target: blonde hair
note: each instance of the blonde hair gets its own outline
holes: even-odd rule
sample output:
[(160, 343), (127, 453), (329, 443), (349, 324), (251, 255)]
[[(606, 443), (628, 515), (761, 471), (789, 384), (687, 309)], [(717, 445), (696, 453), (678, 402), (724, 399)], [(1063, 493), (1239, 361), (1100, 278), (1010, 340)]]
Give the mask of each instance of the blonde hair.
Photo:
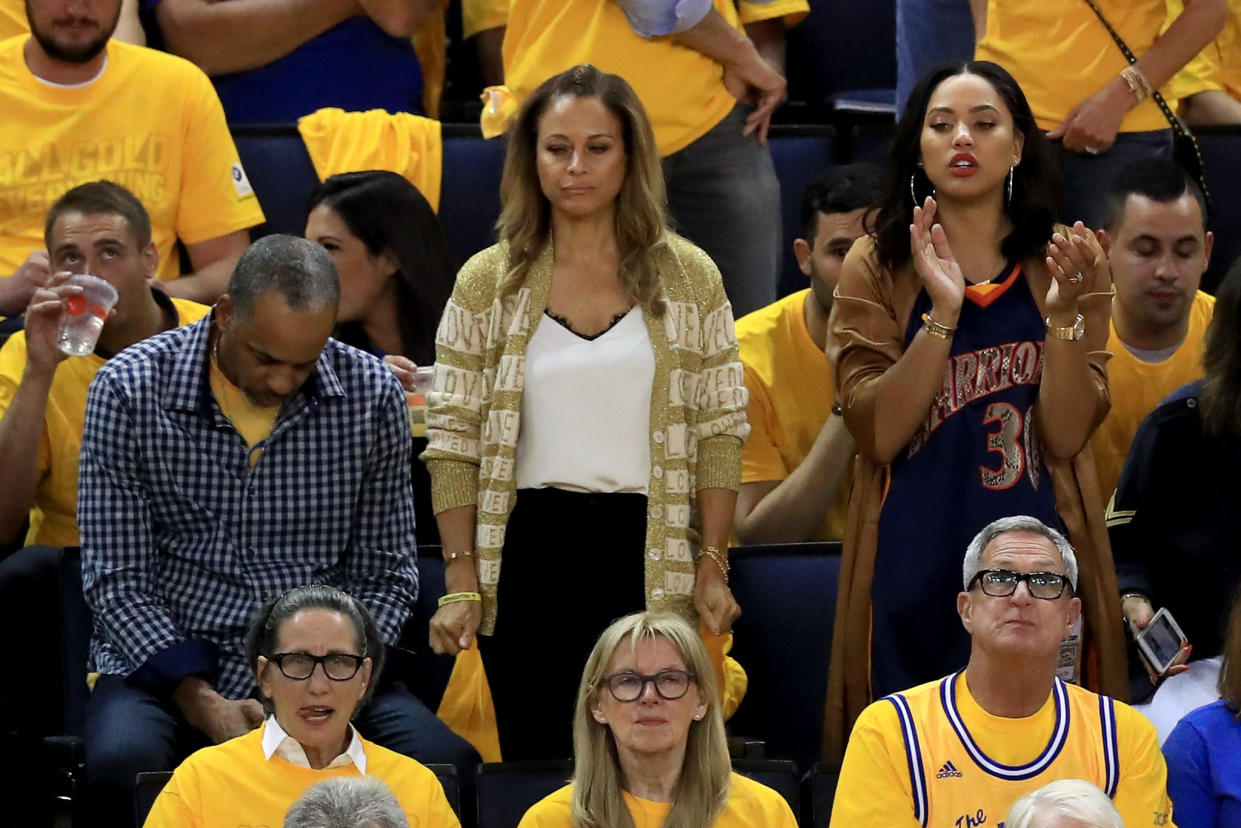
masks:
[(668, 229), (665, 185), (654, 136), (644, 108), (631, 86), (622, 78), (583, 63), (547, 80), (524, 101), (510, 133), (500, 189), (501, 211), (496, 227), (499, 239), (508, 243), (509, 270), (501, 286), (501, 295), (508, 296), (521, 287), (533, 263), (551, 239), (550, 205), (540, 186), (536, 164), (539, 121), (553, 101), (564, 96), (598, 98), (620, 123), (627, 164), (615, 211), (615, 233), (619, 255), (619, 275), (623, 291), (646, 311), (659, 315), (664, 309), (655, 255), (666, 246)]
[(615, 741), (610, 728), (590, 715), (600, 693), (609, 692), (601, 680), (619, 646), (636, 647), (639, 642), (661, 637), (673, 645), (695, 677), (698, 695), (707, 706), (703, 719), (691, 722), (681, 774), (672, 807), (662, 828), (701, 828), (712, 823), (726, 803), (729, 795), (731, 770), (713, 665), (697, 632), (678, 615), (644, 612), (628, 615), (613, 623), (602, 633), (588, 659), (581, 680), (574, 716), (575, 769), (572, 787), (572, 817), (575, 828), (633, 828), (634, 823), (622, 797), (622, 778)]
[(1017, 801), (1009, 812), (1004, 824), (1008, 828), (1029, 828), (1036, 825), (1035, 820), (1040, 814), (1065, 816), (1081, 821), (1095, 828), (1125, 828), (1124, 822), (1114, 805), (1104, 792), (1090, 782), (1079, 779), (1062, 779), (1050, 783)]

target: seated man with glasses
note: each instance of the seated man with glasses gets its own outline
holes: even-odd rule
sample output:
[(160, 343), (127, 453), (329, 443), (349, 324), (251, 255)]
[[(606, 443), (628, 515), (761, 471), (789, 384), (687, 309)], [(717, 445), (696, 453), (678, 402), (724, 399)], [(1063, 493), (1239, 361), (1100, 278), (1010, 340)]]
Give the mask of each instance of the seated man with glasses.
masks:
[(310, 787), (326, 780), (368, 777), (384, 781), (395, 795), (400, 808), (418, 828), (460, 828), (435, 773), (416, 761), (362, 738), (349, 721), (371, 698), (386, 651), (370, 614), (362, 602), (331, 586), (315, 585), (294, 588), (271, 600), (255, 614), (246, 639), (246, 660), (252, 669), (267, 717), (259, 729), (197, 752), (179, 766), (154, 803), (146, 826), (275, 826), (283, 823), (285, 813)]
[(1031, 517), (1009, 517), (991, 523), (973, 538), (964, 557), (963, 590), (957, 597), (957, 611), (972, 641), (967, 667), (950, 676), (874, 701), (858, 718), (847, 747), (832, 814), (832, 826), (997, 826), (1014, 801), (1056, 779), (1083, 778), (1105, 791), (1130, 826), (1171, 826), (1171, 806), (1166, 793), (1166, 770), (1154, 728), (1132, 708), (1063, 681), (1057, 676), (1062, 641), (1075, 629), (1082, 604), (1075, 594), (1078, 573), (1075, 553), (1064, 535)]

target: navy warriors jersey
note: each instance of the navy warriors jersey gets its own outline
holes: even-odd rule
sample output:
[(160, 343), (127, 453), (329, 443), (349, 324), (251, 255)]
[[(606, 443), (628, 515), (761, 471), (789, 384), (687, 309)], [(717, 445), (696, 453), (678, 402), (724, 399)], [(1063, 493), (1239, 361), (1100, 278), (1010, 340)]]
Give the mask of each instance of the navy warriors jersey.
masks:
[[(961, 591), (961, 559), (970, 540), (981, 528), (997, 518), (1020, 514), (1034, 516), (1051, 526), (1060, 528), (1050, 476), (1044, 463), (1033, 416), (1043, 369), (1044, 321), (1019, 264), (1009, 267), (992, 282), (968, 287), (939, 389), (915, 437), (890, 465), (888, 486), (880, 519), (872, 601), (874, 622), (872, 664), (873, 691), (875, 698), (944, 675), (967, 660), (970, 646), (951, 601), (944, 599)], [(906, 348), (921, 328), (923, 312), (930, 310), (931, 300), (924, 290), (918, 298), (906, 326)]]
[(1166, 772), (1154, 727), (1132, 708), (1057, 679), (1044, 706), (1030, 718), (1010, 719), (987, 714), (970, 695), (963, 671), (948, 677), (878, 700), (863, 712), (849, 741), (833, 813), (833, 825), (920, 826), (927, 828), (1002, 828), (1007, 812), (1016, 800), (1056, 779), (1077, 778), (1093, 783), (1111, 797), (1129, 827), (1173, 825), (1166, 790)]

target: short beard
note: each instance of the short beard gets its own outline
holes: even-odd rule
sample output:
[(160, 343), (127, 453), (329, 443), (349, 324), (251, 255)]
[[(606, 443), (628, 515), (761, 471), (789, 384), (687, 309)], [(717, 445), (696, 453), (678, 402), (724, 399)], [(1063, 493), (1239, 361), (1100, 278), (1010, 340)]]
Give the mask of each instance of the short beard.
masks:
[(30, 9), (30, 0), (25, 0), (27, 18), (32, 35), (43, 51), (52, 59), (64, 63), (79, 65), (89, 63), (105, 50), (119, 20), (120, 4), (118, 3), (117, 12), (110, 24), (101, 27), (101, 33), (99, 37), (87, 43), (66, 48), (56, 41), (48, 31), (43, 31), (35, 25), (33, 16)]

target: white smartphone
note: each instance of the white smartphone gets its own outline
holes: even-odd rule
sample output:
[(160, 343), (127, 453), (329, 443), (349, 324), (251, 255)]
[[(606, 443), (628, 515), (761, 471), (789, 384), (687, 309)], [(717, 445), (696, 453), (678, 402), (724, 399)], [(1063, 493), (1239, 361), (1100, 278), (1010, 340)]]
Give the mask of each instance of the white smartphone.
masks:
[(1182, 630), (1166, 607), (1162, 607), (1155, 614), (1150, 622), (1136, 636), (1136, 642), (1140, 652), (1157, 675), (1163, 675), (1176, 659), (1181, 650), (1184, 637)]

